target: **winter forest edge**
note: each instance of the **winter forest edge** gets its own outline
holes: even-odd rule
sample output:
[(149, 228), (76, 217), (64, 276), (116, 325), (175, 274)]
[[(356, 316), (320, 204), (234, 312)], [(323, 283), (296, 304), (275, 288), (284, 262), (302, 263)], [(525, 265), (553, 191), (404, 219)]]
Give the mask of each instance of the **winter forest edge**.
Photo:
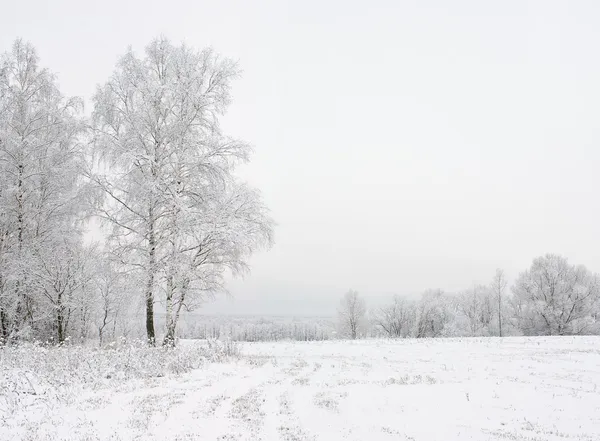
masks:
[[(35, 341), (62, 344), (67, 341), (99, 340), (101, 346), (120, 337), (142, 337), (151, 344), (174, 345), (180, 333), (189, 338), (229, 338), (246, 341), (379, 337), (406, 338), (513, 335), (575, 335), (600, 333), (600, 288), (598, 275), (555, 254), (539, 257), (509, 285), (507, 276), (499, 269), (488, 285), (477, 285), (455, 294), (430, 289), (416, 299), (396, 295), (387, 306), (370, 309), (358, 292), (350, 290), (340, 301), (337, 319), (276, 320), (213, 322), (199, 315), (200, 324), (182, 318), (216, 295), (226, 291), (225, 277), (249, 272), (249, 259), (255, 251), (269, 248), (274, 242), (274, 222), (258, 191), (237, 178), (235, 167), (250, 160), (252, 149), (248, 143), (227, 137), (218, 123), (230, 103), (232, 82), (241, 75), (237, 64), (209, 49), (197, 50), (158, 38), (147, 47), (142, 59), (131, 50), (118, 60), (112, 76), (97, 89), (90, 118), (83, 117), (83, 100), (63, 96), (52, 73), (41, 67), (33, 46), (18, 39), (0, 61), (0, 340), (2, 344)], [(91, 219), (102, 227), (103, 242), (84, 240)]]
[[(176, 47), (161, 37), (148, 46), (143, 60), (130, 51), (120, 59), (111, 78), (96, 91), (91, 119), (82, 118), (82, 100), (62, 97), (52, 74), (39, 66), (35, 48), (19, 40), (15, 42), (11, 53), (3, 55), (0, 73), (0, 180), (0, 327), (3, 341), (34, 340), (64, 342), (69, 336), (86, 338), (93, 329), (102, 343), (106, 330), (125, 326), (131, 312), (144, 308), (147, 341), (155, 345), (154, 306), (159, 299), (164, 304), (165, 322), (163, 345), (173, 345), (180, 313), (224, 289), (224, 272), (244, 273), (251, 252), (272, 244), (273, 224), (257, 190), (238, 180), (233, 173), (237, 165), (250, 159), (251, 146), (222, 134), (218, 119), (229, 105), (231, 81), (240, 73), (235, 63), (207, 49), (198, 52), (184, 46)], [(85, 222), (92, 217), (101, 220), (106, 234), (106, 243), (84, 243)]]

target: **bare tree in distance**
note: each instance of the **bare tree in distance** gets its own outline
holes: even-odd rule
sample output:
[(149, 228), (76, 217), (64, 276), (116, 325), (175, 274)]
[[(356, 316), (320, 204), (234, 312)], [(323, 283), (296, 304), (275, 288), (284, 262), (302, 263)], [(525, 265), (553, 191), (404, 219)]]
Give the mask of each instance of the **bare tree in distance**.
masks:
[(498, 333), (499, 337), (502, 337), (502, 299), (508, 283), (504, 270), (500, 269), (497, 269), (492, 282), (491, 287), (493, 292), (497, 299), (498, 305)]
[(99, 344), (102, 347), (105, 337), (106, 331), (112, 327), (113, 331), (112, 339), (115, 338), (114, 332), (119, 315), (124, 312), (127, 297), (124, 293), (132, 291), (127, 282), (134, 283), (133, 277), (128, 278), (124, 272), (119, 271), (119, 267), (115, 260), (110, 254), (106, 253), (98, 253), (93, 282), (97, 301), (96, 316), (96, 320)]
[(474, 285), (474, 286), (461, 292), (455, 300), (456, 309), (465, 324), (468, 331), (467, 335), (474, 336), (478, 336), (489, 335), (489, 331), (490, 325), (493, 319), (494, 311), (493, 299), (489, 287), (482, 285)]
[(382, 331), (389, 337), (395, 338), (402, 337), (408, 337), (411, 333), (413, 329), (416, 316), (416, 309), (415, 302), (409, 300), (403, 297), (395, 295), (391, 304), (380, 308), (373, 314), (373, 324)]
[(450, 300), (443, 290), (439, 289), (429, 289), (422, 294), (417, 306), (415, 326), (415, 338), (430, 338), (443, 336), (446, 328), (454, 319), (451, 308)]
[(357, 291), (353, 290), (349, 290), (344, 296), (341, 301), (338, 310), (339, 323), (343, 334), (353, 339), (357, 338), (359, 329), (365, 318), (366, 312), (366, 305), (364, 300), (359, 295)]
[(520, 274), (512, 288), (515, 313), (521, 330), (527, 335), (573, 335), (593, 333), (598, 332), (598, 325), (596, 317), (600, 300), (600, 277), (590, 271), (582, 265), (570, 265), (567, 259), (558, 255), (548, 254), (534, 259), (530, 269)]

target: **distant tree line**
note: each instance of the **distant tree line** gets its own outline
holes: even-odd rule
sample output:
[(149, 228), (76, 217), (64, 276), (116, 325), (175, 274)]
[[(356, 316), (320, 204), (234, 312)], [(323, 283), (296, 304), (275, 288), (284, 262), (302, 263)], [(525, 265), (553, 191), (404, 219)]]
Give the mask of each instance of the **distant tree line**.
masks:
[(530, 268), (519, 275), (509, 291), (506, 277), (502, 269), (497, 271), (492, 281), (487, 285), (477, 285), (453, 295), (439, 290), (428, 290), (415, 300), (395, 295), (390, 304), (367, 313), (365, 302), (355, 291), (348, 292), (340, 302), (338, 322), (341, 335), (347, 338), (358, 338), (362, 336), (382, 336), (396, 338), (422, 338), (462, 336), (545, 335), (579, 335), (600, 334), (600, 277), (581, 265), (571, 265), (565, 257), (549, 254), (535, 259)]
[(488, 336), (583, 335), (600, 334), (600, 277), (580, 265), (571, 265), (565, 257), (549, 254), (535, 259), (529, 269), (519, 274), (511, 287), (503, 270), (497, 270), (489, 284), (473, 286), (457, 293), (447, 293), (439, 289), (427, 290), (417, 298), (394, 296), (386, 306), (369, 310), (364, 297), (354, 290), (347, 292), (340, 301), (337, 319), (306, 317), (300, 320), (288, 318), (226, 317), (198, 317), (182, 326), (181, 335), (190, 338), (219, 338), (226, 337), (242, 341), (271, 341), (284, 340), (307, 341), (317, 340), (375, 338), (422, 338)]
[(193, 315), (186, 316), (179, 329), (180, 338), (205, 339), (231, 339), (235, 341), (250, 342), (279, 341), (320, 341), (333, 339), (336, 335), (335, 321), (331, 318), (311, 317), (278, 317), (230, 316), (211, 316)]
[[(111, 337), (128, 334), (134, 326), (128, 322), (135, 311), (144, 310), (146, 338), (150, 344), (155, 344), (159, 333), (165, 345), (173, 345), (181, 314), (223, 289), (225, 272), (237, 274), (248, 271), (247, 259), (256, 250), (272, 244), (273, 224), (257, 190), (240, 181), (234, 173), (237, 165), (249, 161), (251, 146), (224, 134), (219, 122), (231, 101), (231, 83), (241, 72), (235, 63), (210, 49), (198, 50), (160, 38), (150, 43), (141, 58), (130, 49), (118, 62), (111, 76), (95, 92), (91, 118), (83, 117), (83, 100), (62, 95), (54, 75), (41, 66), (34, 47), (19, 40), (0, 59), (0, 344), (31, 340), (63, 342), (70, 338)], [(92, 217), (99, 221), (107, 240), (101, 243), (84, 241), (85, 225)], [(166, 318), (162, 330), (155, 330), (155, 306), (162, 306)]]

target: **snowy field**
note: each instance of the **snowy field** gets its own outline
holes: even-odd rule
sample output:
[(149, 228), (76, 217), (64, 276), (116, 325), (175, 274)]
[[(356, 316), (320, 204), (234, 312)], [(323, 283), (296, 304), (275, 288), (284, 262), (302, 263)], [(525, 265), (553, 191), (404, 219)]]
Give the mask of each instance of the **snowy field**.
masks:
[[(264, 440), (298, 441), (377, 440), (540, 440), (600, 440), (600, 337), (537, 338), (423, 340), (244, 344), (239, 358), (190, 362), (190, 357), (201, 359), (206, 342), (184, 341), (176, 351), (177, 361), (166, 361), (163, 350), (120, 351), (115, 358), (121, 366), (101, 365), (108, 359), (92, 349), (61, 349), (60, 357), (73, 357), (54, 369), (42, 363), (56, 364), (56, 356), (46, 351), (33, 362), (24, 358), (20, 365), (14, 360), (18, 353), (0, 353), (3, 387), (0, 393), (0, 440)], [(144, 357), (161, 357), (159, 367), (143, 363)], [(79, 360), (89, 352), (90, 361)], [(95, 373), (89, 379), (81, 372)]]

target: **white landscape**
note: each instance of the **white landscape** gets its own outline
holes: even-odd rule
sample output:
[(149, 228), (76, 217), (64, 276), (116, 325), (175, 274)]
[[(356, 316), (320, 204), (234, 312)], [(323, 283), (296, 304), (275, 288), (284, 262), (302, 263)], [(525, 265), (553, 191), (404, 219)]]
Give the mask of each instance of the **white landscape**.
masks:
[(0, 8), (0, 441), (600, 441), (600, 57), (600, 2), (591, 0), (422, 1), (274, 0), (102, 0), (2, 0)]
[[(589, 441), (600, 440), (600, 337), (511, 337), (499, 339), (487, 338), (379, 340), (227, 344), (192, 340), (183, 341), (166, 360), (164, 350), (125, 346), (111, 350), (61, 348), (0, 351), (2, 378), (0, 440), (218, 440), (222, 441), (253, 440), (309, 441), (364, 440), (380, 441), (395, 440), (433, 441), (472, 440)], [(89, 364), (77, 358), (85, 356)]]

